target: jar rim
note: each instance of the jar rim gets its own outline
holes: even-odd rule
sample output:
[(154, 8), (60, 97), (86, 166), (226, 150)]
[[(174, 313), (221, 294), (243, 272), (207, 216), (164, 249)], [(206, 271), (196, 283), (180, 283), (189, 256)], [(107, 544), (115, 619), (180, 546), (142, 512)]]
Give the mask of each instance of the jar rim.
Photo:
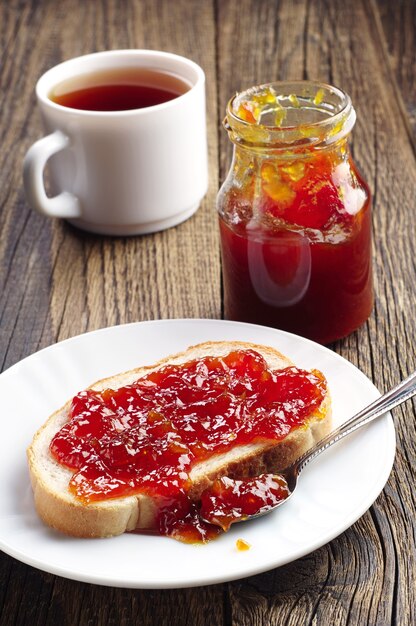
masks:
[[(280, 81), (256, 85), (234, 95), (228, 102), (226, 119), (224, 124), (233, 142), (249, 147), (270, 148), (276, 149), (292, 147), (325, 146), (340, 140), (352, 130), (356, 117), (350, 96), (339, 88), (322, 82), (301, 80), (299, 81)], [(266, 123), (261, 119), (265, 113)], [(239, 115), (240, 108), (245, 118)], [(276, 121), (285, 122), (277, 125)]]

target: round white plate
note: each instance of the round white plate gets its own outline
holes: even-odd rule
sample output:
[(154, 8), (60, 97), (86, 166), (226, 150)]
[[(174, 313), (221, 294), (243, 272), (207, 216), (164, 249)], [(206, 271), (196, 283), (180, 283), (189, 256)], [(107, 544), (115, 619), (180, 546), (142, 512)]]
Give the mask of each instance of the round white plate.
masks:
[[(64, 536), (46, 527), (36, 516), (24, 453), (34, 433), (52, 412), (63, 405), (69, 397), (101, 378), (155, 361), (196, 343), (211, 340), (242, 340), (273, 346), (288, 356), (300, 367), (321, 369), (328, 380), (333, 402), (334, 425), (338, 425), (380, 395), (363, 373), (338, 355), (308, 340), (266, 327), (224, 321), (195, 319), (144, 322), (108, 328), (78, 336), (35, 353), (0, 375), (0, 414), (2, 418), (2, 436), (0, 440), (0, 548), (15, 558), (45, 571), (80, 581), (113, 586), (137, 588), (175, 588), (224, 582), (262, 572), (295, 560), (327, 543), (355, 522), (372, 504), (387, 481), (394, 460), (395, 434), (391, 416), (387, 415), (337, 444), (312, 463), (302, 474), (296, 494), (280, 510), (254, 521), (237, 525), (218, 539), (206, 545), (186, 545), (164, 537), (130, 534), (108, 539), (77, 539)], [(251, 544), (251, 549), (242, 553), (236, 549), (236, 540), (241, 537)]]

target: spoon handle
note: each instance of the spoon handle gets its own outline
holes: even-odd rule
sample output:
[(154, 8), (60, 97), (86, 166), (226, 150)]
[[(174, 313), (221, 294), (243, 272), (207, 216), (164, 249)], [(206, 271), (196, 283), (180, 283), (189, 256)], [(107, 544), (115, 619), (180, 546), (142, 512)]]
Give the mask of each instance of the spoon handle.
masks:
[(336, 429), (331, 432), (292, 464), (298, 475), (308, 463), (329, 447), (344, 437), (372, 421), (411, 398), (416, 394), (416, 371), (392, 389), (374, 401)]

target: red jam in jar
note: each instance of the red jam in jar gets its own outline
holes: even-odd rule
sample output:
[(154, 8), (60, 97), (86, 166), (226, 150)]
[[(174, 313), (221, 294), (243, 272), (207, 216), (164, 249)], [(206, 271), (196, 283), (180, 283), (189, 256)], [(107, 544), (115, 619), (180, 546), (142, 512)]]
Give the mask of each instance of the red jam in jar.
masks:
[[(197, 506), (188, 496), (191, 480), (190, 473), (197, 464), (239, 445), (260, 442), (279, 441), (295, 428), (304, 426), (312, 414), (316, 416), (327, 391), (325, 378), (317, 369), (310, 372), (291, 367), (273, 371), (259, 353), (250, 349), (240, 349), (220, 357), (206, 357), (175, 365), (169, 365), (148, 374), (125, 387), (100, 391), (88, 390), (81, 392), (73, 398), (68, 421), (53, 438), (50, 445), (50, 452), (57, 461), (74, 471), (68, 489), (84, 503), (137, 494), (149, 495), (158, 502), (158, 529), (160, 533), (189, 542), (206, 541), (218, 534), (220, 529), (202, 520)], [(240, 500), (241, 517), (250, 513), (250, 485), (239, 485), (240, 498), (216, 487), (211, 494), (211, 506), (227, 517), (226, 508), (235, 508)], [(270, 485), (267, 476), (262, 483), (253, 482), (251, 491), (260, 507), (270, 504), (282, 490), (278, 485)]]
[(258, 323), (294, 332), (325, 344), (346, 336), (363, 324), (370, 314), (373, 304), (371, 257), (371, 215), (369, 190), (352, 160), (348, 145), (348, 136), (355, 122), (355, 113), (349, 97), (337, 88), (310, 82), (294, 82), (258, 86), (239, 94), (229, 102), (225, 125), (234, 144), (234, 154), (231, 169), (218, 195), (217, 205), (220, 224), (225, 307), (225, 318)]

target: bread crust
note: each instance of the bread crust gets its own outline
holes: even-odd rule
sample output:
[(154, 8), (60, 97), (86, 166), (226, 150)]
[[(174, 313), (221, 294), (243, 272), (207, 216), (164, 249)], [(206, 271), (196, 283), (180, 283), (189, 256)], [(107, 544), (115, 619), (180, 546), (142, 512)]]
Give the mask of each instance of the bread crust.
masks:
[[(52, 528), (69, 535), (79, 537), (106, 537), (118, 535), (127, 531), (153, 529), (158, 508), (157, 499), (141, 494), (85, 504), (69, 493), (68, 484), (73, 472), (57, 462), (49, 452), (49, 444), (52, 438), (68, 420), (71, 401), (68, 401), (63, 407), (54, 413), (36, 433), (27, 451), (28, 462), (36, 509), (41, 519)], [(188, 494), (195, 500), (216, 478), (226, 475), (233, 477), (253, 476), (266, 472), (276, 472), (289, 465), (328, 433), (331, 429), (331, 403), (329, 392), (320, 407), (308, 420), (307, 424), (294, 430), (283, 440), (277, 443), (253, 444), (236, 448), (229, 452), (216, 455), (210, 461), (195, 465), (189, 473), (193, 484)], [(262, 354), (271, 369), (279, 369), (293, 365), (289, 359), (273, 348), (244, 342), (233, 341), (229, 342), (207, 342), (193, 346), (182, 352), (162, 359), (155, 364), (138, 368), (100, 380), (88, 388), (93, 390), (114, 389), (124, 386), (168, 364), (179, 364), (205, 356), (221, 356), (238, 349), (253, 349)]]

